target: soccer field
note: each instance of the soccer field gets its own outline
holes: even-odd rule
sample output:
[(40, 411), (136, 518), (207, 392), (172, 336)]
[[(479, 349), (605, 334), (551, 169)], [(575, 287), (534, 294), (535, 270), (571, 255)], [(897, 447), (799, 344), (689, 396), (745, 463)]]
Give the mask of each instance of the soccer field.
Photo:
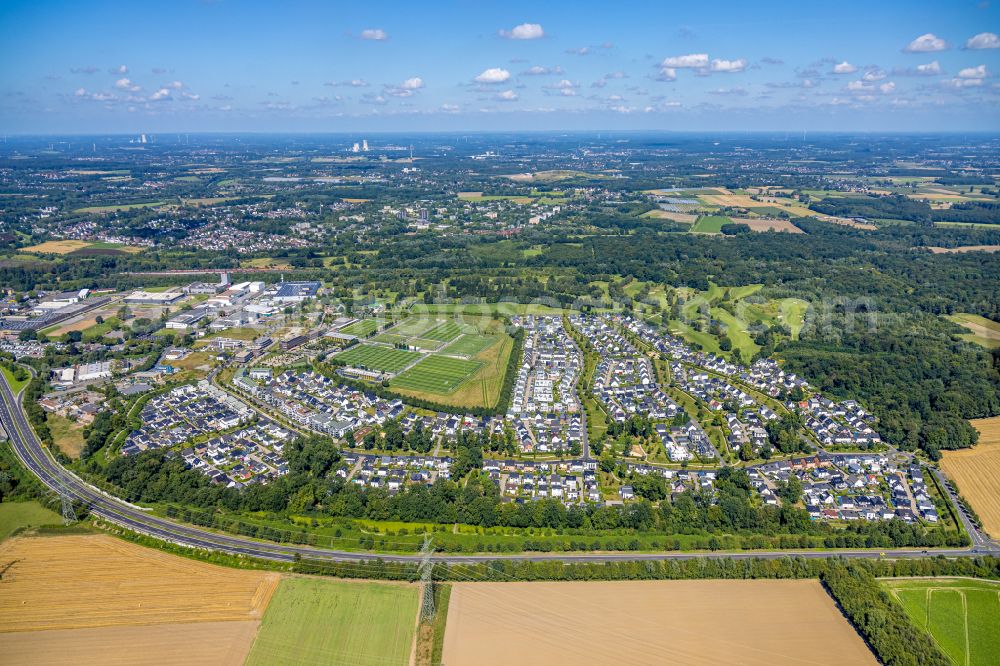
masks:
[(927, 630), (942, 649), (956, 664), (972, 666), (994, 664), (1000, 651), (1000, 592), (1000, 583), (970, 579), (920, 579), (883, 581), (891, 593), (903, 606), (916, 625)]
[(453, 340), (462, 333), (462, 328), (456, 321), (449, 320), (423, 333), (419, 337), (426, 339), (445, 342)]
[(483, 363), (479, 361), (465, 360), (440, 356), (429, 356), (392, 380), (391, 385), (395, 387), (430, 393), (445, 394), (450, 394), (482, 367)]
[(416, 585), (349, 582), (300, 578), (285, 578), (280, 584), (265, 613), (260, 631), (246, 662), (247, 666), (283, 664), (349, 664), (363, 666), (405, 665), (409, 661), (418, 609), (419, 591)]
[(397, 372), (419, 357), (419, 353), (388, 347), (361, 344), (353, 347), (337, 355), (336, 358), (347, 365), (385, 372)]
[(446, 347), (440, 351), (444, 354), (448, 354), (471, 357), (488, 348), (498, 340), (498, 337), (472, 334), (468, 334), (462, 336), (451, 343)]
[(350, 335), (354, 335), (362, 338), (366, 337), (378, 329), (378, 325), (376, 321), (370, 319), (366, 319), (351, 324), (343, 328), (340, 332)]

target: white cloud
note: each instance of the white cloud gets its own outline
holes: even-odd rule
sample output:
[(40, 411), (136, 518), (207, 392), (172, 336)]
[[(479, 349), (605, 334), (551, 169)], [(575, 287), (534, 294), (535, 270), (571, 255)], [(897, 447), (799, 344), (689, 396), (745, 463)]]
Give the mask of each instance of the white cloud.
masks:
[(627, 74), (623, 71), (618, 70), (607, 74), (602, 78), (607, 80), (616, 79), (624, 79), (629, 78)]
[(974, 67), (965, 68), (959, 71), (958, 76), (959, 78), (968, 79), (981, 79), (988, 76), (988, 72), (985, 63)]
[(353, 79), (346, 83), (352, 87), (368, 87), (369, 83), (363, 79)]
[(895, 91), (896, 85), (894, 82), (887, 82), (879, 85), (879, 90), (884, 94), (889, 94)]
[(734, 73), (744, 71), (747, 63), (746, 60), (741, 58), (742, 59), (732, 60), (716, 59), (712, 60), (710, 70), (716, 72)]
[(165, 100), (170, 98), (171, 92), (169, 89), (164, 87), (158, 90), (149, 97), (150, 101), (160, 101)]
[(559, 74), (563, 74), (563, 69), (559, 66), (551, 67), (547, 67), (536, 65), (522, 72), (523, 75), (530, 75), (534, 76)]
[(510, 79), (510, 72), (501, 68), (488, 68), (474, 78), (475, 81), (479, 83), (490, 84), (497, 84), (502, 83)]
[(441, 111), (447, 113), (456, 113), (461, 109), (458, 105), (447, 103), (443, 103), (440, 108)]
[(504, 38), (516, 40), (530, 40), (539, 39), (545, 36), (544, 30), (540, 24), (530, 23), (523, 23), (510, 30), (500, 30), (499, 33)]
[(970, 49), (1000, 49), (1000, 38), (997, 34), (989, 32), (984, 32), (975, 35), (967, 40), (965, 44), (965, 48)]
[(402, 83), (401, 88), (408, 90), (416, 90), (420, 89), (424, 87), (424, 83), (421, 77), (413, 77), (406, 80)]
[(181, 93), (182, 98), (187, 100), (196, 101), (200, 99), (200, 96), (201, 95), (185, 91)]
[(87, 93), (85, 89), (81, 87), (75, 90), (74, 95), (78, 97), (82, 97), (86, 96)]
[(661, 67), (659, 75), (656, 78), (661, 81), (674, 81), (677, 77), (676, 73), (676, 69), (669, 67)]
[(518, 97), (517, 93), (512, 90), (508, 90), (495, 94), (495, 99), (499, 101), (516, 101)]
[(862, 81), (852, 81), (847, 84), (846, 88), (850, 91), (856, 91), (871, 90), (872, 86)]
[(916, 73), (923, 75), (935, 75), (940, 74), (942, 70), (938, 61), (935, 60), (929, 63), (916, 66)]
[(904, 49), (905, 52), (915, 53), (932, 52), (936, 52), (946, 50), (948, 46), (944, 39), (939, 38), (932, 33), (927, 33), (918, 37), (909, 43)]
[(708, 55), (704, 53), (692, 54), (668, 57), (663, 60), (661, 64), (661, 68), (668, 68), (672, 69), (687, 68), (706, 69), (709, 65), (709, 59)]
[(835, 74), (851, 74), (857, 71), (857, 67), (853, 65), (847, 61), (843, 61), (834, 65), (832, 71)]
[(123, 64), (111, 70), (110, 72), (124, 75), (124, 74), (128, 73), (128, 67)]
[(576, 87), (576, 86), (573, 82), (567, 79), (563, 79), (558, 82), (547, 87), (555, 89), (563, 89), (561, 90), (572, 89)]
[(982, 79), (974, 78), (954, 78), (942, 82), (944, 85), (958, 89), (972, 87), (978, 87), (982, 85), (983, 81)]
[(863, 80), (869, 82), (873, 82), (878, 81), (883, 79), (887, 76), (885, 71), (877, 68), (866, 71), (863, 75)]
[(388, 35), (382, 28), (371, 28), (362, 30), (359, 36), (361, 39), (373, 41), (384, 41), (388, 39)]
[(184, 84), (180, 81), (176, 80), (166, 85), (168, 86), (165, 87), (169, 87), (173, 89), (178, 90), (182, 88)]
[(568, 54), (584, 56), (589, 54), (591, 52), (591, 48), (588, 46), (583, 46), (585, 47), (572, 48), (565, 51)]
[(140, 90), (140, 86), (136, 85), (129, 79), (124, 77), (115, 81), (115, 88), (131, 92), (136, 92)]

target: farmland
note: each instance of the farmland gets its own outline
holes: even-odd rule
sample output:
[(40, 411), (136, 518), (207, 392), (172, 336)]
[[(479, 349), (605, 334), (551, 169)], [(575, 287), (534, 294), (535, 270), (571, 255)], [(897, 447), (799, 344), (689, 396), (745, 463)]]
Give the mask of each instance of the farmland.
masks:
[(728, 217), (713, 215), (700, 216), (691, 228), (689, 232), (696, 233), (703, 233), (716, 234), (721, 232), (722, 226), (731, 222)]
[(989, 349), (1000, 347), (1000, 323), (991, 320), (978, 315), (966, 313), (956, 313), (945, 318), (967, 329), (970, 332), (959, 336), (964, 339)]
[(742, 664), (787, 664), (807, 662), (814, 664), (876, 664), (874, 657), (816, 580), (755, 581), (684, 580), (672, 581), (557, 583), (470, 583), (453, 585), (442, 661), (446, 664), (489, 664), (612, 663), (731, 663), (737, 654)]
[(289, 578), (282, 581), (265, 614), (260, 631), (246, 663), (251, 666), (280, 663), (319, 664), (339, 663), (383, 665), (407, 663), (411, 652), (418, 607), (419, 589), (414, 585)]
[(4, 581), (5, 591), (0, 597), (0, 632), (203, 621), (239, 621), (259, 618), (277, 583), (278, 574), (237, 570), (199, 563), (120, 541), (104, 535), (66, 535), (55, 537), (16, 538), (0, 544), (0, 558), (5, 562), (15, 562)]
[(742, 224), (747, 225), (753, 232), (760, 232), (773, 231), (800, 234), (805, 233), (800, 229), (787, 220), (774, 218), (732, 218), (732, 223)]
[(962, 494), (966, 497), (982, 520), (985, 531), (994, 537), (1000, 537), (1000, 416), (969, 421), (981, 435), (978, 444), (970, 449), (943, 452), (941, 463), (942, 468), (957, 484)]
[(0, 560), (11, 564), (5, 572), (0, 600), (0, 632), (5, 649), (5, 663), (148, 663), (154, 658), (181, 663), (241, 663), (280, 576), (276, 573), (235, 570), (193, 561), (123, 542), (105, 535), (67, 535), (10, 539), (0, 545)]
[(393, 373), (399, 371), (420, 357), (418, 353), (389, 347), (372, 345), (358, 345), (338, 354), (336, 358), (346, 364), (373, 370)]
[(913, 579), (909, 580), (888, 580), (882, 582), (903, 606), (913, 622), (926, 630), (957, 666), (976, 666), (996, 663), (996, 657), (1000, 652), (1000, 625), (997, 620), (1000, 615), (1000, 582), (970, 579)]
[(430, 356), (419, 362), (392, 380), (392, 386), (421, 392), (447, 394), (451, 393), (460, 385), (469, 378), (483, 366), (481, 362), (434, 355)]

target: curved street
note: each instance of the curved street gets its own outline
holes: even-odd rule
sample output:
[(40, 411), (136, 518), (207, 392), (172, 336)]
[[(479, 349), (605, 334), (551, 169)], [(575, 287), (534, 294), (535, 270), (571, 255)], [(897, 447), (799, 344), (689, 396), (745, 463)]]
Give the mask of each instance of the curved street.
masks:
[[(21, 394), (14, 395), (5, 377), (0, 374), (0, 421), (8, 435), (13, 451), (25, 466), (49, 488), (61, 496), (86, 506), (91, 514), (101, 519), (138, 533), (183, 546), (280, 562), (292, 562), (297, 555), (303, 558), (334, 561), (381, 561), (403, 563), (419, 563), (423, 556), (344, 551), (267, 542), (226, 534), (154, 516), (145, 510), (106, 493), (83, 480), (57, 462), (41, 443), (31, 427), (21, 404)], [(432, 560), (444, 563), (472, 563), (505, 559), (527, 561), (557, 561), (567, 563), (664, 560), (701, 558), (774, 559), (792, 556), (807, 558), (823, 558), (835, 555), (848, 558), (921, 557), (929, 554), (962, 557), (1000, 554), (1000, 545), (981, 538), (974, 540), (974, 546), (966, 549), (936, 549), (762, 551), (744, 552), (581, 553), (577, 554), (551, 553), (500, 555), (434, 555)]]

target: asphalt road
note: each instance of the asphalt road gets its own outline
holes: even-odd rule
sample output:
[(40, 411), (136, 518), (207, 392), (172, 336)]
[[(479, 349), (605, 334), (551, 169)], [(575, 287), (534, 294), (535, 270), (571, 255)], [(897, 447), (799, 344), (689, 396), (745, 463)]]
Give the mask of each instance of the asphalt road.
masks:
[[(138, 533), (184, 546), (281, 562), (293, 561), (296, 554), (308, 559), (351, 562), (380, 560), (399, 563), (417, 563), (422, 559), (420, 555), (402, 555), (344, 551), (274, 543), (227, 535), (153, 516), (147, 511), (104, 492), (84, 481), (58, 463), (40, 442), (28, 422), (20, 401), (21, 396), (13, 394), (5, 376), (0, 372), (0, 421), (8, 434), (13, 450), (22, 463), (48, 487), (62, 496), (84, 504), (94, 516)], [(659, 553), (589, 553), (573, 554), (551, 553), (503, 555), (435, 555), (432, 560), (444, 563), (471, 563), (505, 559), (524, 561), (557, 561), (566, 563), (687, 559), (699, 558), (774, 559), (795, 556), (806, 558), (823, 558), (835, 555), (848, 558), (889, 558), (922, 557), (928, 554), (961, 557), (989, 554), (1000, 555), (1000, 547), (988, 541), (967, 549), (895, 550), (777, 551), (690, 553), (669, 552)]]

